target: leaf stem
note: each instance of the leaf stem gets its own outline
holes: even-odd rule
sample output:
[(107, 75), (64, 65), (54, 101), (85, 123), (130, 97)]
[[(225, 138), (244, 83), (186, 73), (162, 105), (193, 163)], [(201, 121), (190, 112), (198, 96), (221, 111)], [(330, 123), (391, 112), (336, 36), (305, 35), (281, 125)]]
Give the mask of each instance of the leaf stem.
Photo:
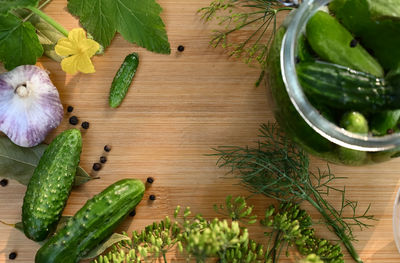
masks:
[(37, 8), (33, 7), (29, 7), (28, 9), (32, 11), (32, 12), (40, 17), (45, 21), (55, 28), (55, 29), (61, 33), (65, 36), (68, 37), (68, 31), (62, 26), (57, 22), (54, 20), (49, 16)]
[(167, 261), (165, 253), (163, 253), (163, 257), (164, 263), (167, 263)]
[[(47, 0), (45, 1), (40, 5), (38, 7), (39, 10), (46, 6), (48, 3), (52, 1), (53, 0)], [(27, 21), (32, 17), (33, 13), (31, 13), (26, 17), (24, 18), (23, 22), (26, 22)]]

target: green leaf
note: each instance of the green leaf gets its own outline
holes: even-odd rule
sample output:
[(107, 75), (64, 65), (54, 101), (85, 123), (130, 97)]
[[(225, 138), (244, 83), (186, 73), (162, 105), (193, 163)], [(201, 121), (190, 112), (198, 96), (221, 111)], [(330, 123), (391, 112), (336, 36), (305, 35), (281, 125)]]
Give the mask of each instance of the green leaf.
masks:
[(105, 47), (109, 46), (117, 31), (128, 41), (136, 44), (154, 52), (168, 54), (170, 53), (170, 46), (167, 35), (165, 30), (165, 26), (160, 16), (162, 9), (154, 0), (116, 0), (112, 1), (106, 0), (68, 0), (68, 9), (71, 14), (78, 16), (82, 25), (94, 38), (98, 42)]
[(14, 15), (9, 14), (6, 16), (0, 16), (0, 61), (3, 62), (6, 69), (11, 70), (20, 65), (35, 64), (38, 57), (41, 57), (43, 53), (43, 49), (38, 39), (35, 29), (30, 22), (23, 22)]
[[(56, 228), (53, 233), (50, 234), (49, 237), (42, 241), (36, 243), (42, 245), (48, 241), (53, 235), (66, 225), (67, 221), (73, 216), (62, 216), (59, 221)], [(23, 233), (24, 233), (23, 226), (22, 222), (18, 222), (14, 225), (14, 229), (15, 228)]]
[(100, 255), (113, 245), (124, 240), (130, 240), (130, 238), (128, 236), (116, 233), (113, 233), (109, 238), (99, 245), (94, 249), (87, 254), (83, 259), (83, 260), (87, 259), (91, 259), (96, 257)]
[[(12, 143), (8, 138), (3, 136), (4, 137), (0, 137), (0, 175), (3, 177), (16, 180), (22, 184), (27, 185), (29, 181), (33, 174), (34, 170), (48, 145), (43, 144), (30, 148), (26, 148), (18, 146)], [(80, 185), (92, 179), (93, 179), (85, 170), (80, 167), (78, 167), (75, 179), (75, 186)]]
[(4, 15), (8, 13), (10, 11), (18, 8), (31, 7), (36, 7), (39, 1), (40, 0), (0, 0), (0, 15)]

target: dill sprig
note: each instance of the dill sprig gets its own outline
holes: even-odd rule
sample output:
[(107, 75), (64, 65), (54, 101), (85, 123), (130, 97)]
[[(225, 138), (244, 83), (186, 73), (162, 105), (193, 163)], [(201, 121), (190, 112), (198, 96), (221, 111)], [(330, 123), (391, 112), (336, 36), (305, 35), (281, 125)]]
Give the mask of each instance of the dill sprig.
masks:
[[(187, 260), (193, 259), (197, 262), (205, 262), (209, 259), (216, 259), (222, 263), (250, 263), (257, 262), (276, 263), (285, 248), (287, 257), (290, 247), (296, 246), (302, 255), (314, 255), (308, 259), (321, 259), (328, 263), (343, 263), (343, 255), (338, 245), (333, 245), (328, 241), (315, 237), (314, 231), (311, 227), (311, 217), (295, 203), (282, 203), (277, 207), (272, 205), (267, 209), (263, 218), (258, 221), (257, 216), (252, 214), (252, 206), (247, 205), (245, 198), (228, 196), (224, 205), (216, 206), (219, 213), (224, 214), (228, 218), (207, 220), (200, 215), (191, 216), (191, 210), (187, 207), (183, 212), (179, 206), (175, 210), (173, 221), (166, 217), (163, 221), (153, 223), (140, 232), (133, 231), (131, 239), (124, 240), (113, 246), (107, 254), (96, 259), (94, 263), (120, 263), (153, 262), (162, 257), (167, 263), (166, 254), (177, 248), (180, 253), (184, 254)], [(249, 231), (240, 224), (250, 224), (258, 222), (267, 229), (264, 233), (267, 238), (266, 245), (256, 242), (249, 237)]]
[[(262, 71), (259, 79), (256, 84), (258, 86), (265, 74), (265, 68), (268, 57), (268, 52), (275, 34), (277, 26), (277, 17), (278, 13), (294, 9), (286, 6), (277, 0), (213, 0), (208, 7), (201, 8), (198, 12), (200, 13), (203, 20), (207, 22), (216, 19), (219, 25), (224, 28), (221, 30), (215, 30), (210, 43), (214, 47), (220, 46), (229, 50), (229, 56), (242, 57), (246, 63), (250, 63), (256, 60), (261, 66)], [(250, 33), (244, 41), (238, 43), (229, 40), (229, 36), (244, 29), (249, 30)]]
[[(263, 124), (260, 129), (260, 139), (255, 147), (244, 147), (228, 146), (216, 148), (216, 155), (220, 157), (218, 161), (219, 167), (229, 167), (241, 180), (244, 186), (254, 193), (260, 193), (283, 202), (294, 202), (307, 201), (321, 214), (328, 228), (337, 235), (356, 262), (362, 262), (352, 243), (355, 239), (352, 228), (356, 226), (361, 229), (371, 226), (365, 221), (375, 219), (369, 213), (370, 205), (360, 216), (357, 211), (358, 205), (357, 201), (351, 201), (346, 198), (346, 188), (340, 189), (331, 186), (332, 182), (339, 178), (330, 172), (329, 165), (327, 171), (319, 170), (315, 173), (309, 170), (309, 159), (306, 153), (300, 149), (295, 144), (285, 137), (275, 124)], [(342, 203), (338, 210), (324, 198), (332, 191), (341, 194)], [(347, 215), (349, 209), (351, 214)]]

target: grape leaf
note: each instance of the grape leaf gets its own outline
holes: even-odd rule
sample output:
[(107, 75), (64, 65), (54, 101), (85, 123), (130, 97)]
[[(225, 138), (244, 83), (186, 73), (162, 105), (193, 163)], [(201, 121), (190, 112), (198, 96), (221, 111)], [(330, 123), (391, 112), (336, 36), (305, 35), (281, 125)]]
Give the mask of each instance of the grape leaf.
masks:
[(38, 57), (41, 57), (44, 52), (34, 28), (30, 22), (24, 22), (12, 14), (8, 14), (5, 16), (0, 15), (0, 61), (3, 62), (6, 69), (11, 70), (20, 65), (35, 64)]
[(98, 42), (105, 47), (109, 46), (117, 31), (128, 41), (136, 44), (154, 52), (168, 54), (170, 53), (170, 46), (163, 21), (159, 16), (163, 8), (153, 0), (68, 0), (68, 9), (71, 14), (78, 16), (82, 25), (94, 38)]
[[(33, 174), (35, 168), (40, 159), (48, 145), (44, 144), (29, 148), (20, 147), (12, 143), (8, 138), (3, 136), (4, 137), (0, 137), (0, 177), (3, 177), (16, 180), (22, 184), (27, 185), (29, 181)], [(75, 177), (75, 181), (74, 185), (77, 186), (82, 184), (94, 178), (89, 175), (79, 166)]]
[(8, 13), (10, 11), (14, 9), (28, 7), (36, 7), (39, 1), (40, 0), (0, 0), (0, 15), (4, 15)]

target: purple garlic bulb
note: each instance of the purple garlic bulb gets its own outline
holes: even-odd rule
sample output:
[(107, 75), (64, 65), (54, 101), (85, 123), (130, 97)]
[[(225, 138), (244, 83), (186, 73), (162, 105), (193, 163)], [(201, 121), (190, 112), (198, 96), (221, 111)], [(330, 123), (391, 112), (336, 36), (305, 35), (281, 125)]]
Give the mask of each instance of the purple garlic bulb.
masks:
[(59, 125), (63, 117), (63, 107), (60, 101), (59, 94), (56, 88), (52, 83), (46, 71), (38, 67), (31, 65), (24, 65), (15, 68), (11, 71), (0, 74), (0, 131), (4, 132), (15, 144), (24, 147), (31, 147), (37, 145), (43, 141), (48, 133)]

